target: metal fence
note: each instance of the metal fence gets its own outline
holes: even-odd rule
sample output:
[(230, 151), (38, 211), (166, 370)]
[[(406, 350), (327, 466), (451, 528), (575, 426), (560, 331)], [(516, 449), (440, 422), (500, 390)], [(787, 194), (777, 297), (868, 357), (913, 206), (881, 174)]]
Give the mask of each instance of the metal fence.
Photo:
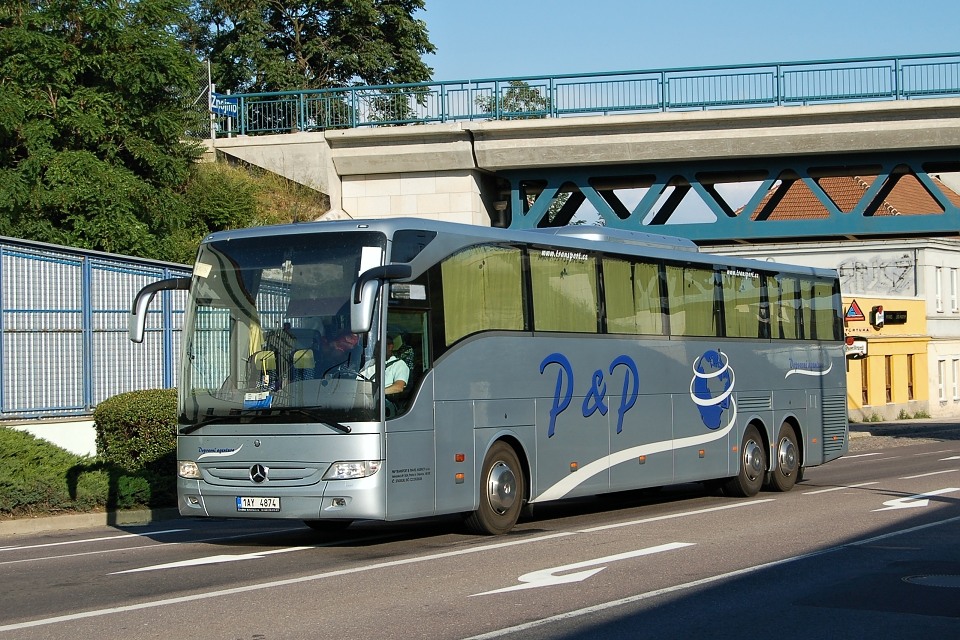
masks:
[(904, 99), (960, 95), (960, 53), (902, 56), (633, 71), (504, 78), (261, 93), (233, 94), (238, 104), (237, 118), (217, 117), (215, 127), (217, 136), (269, 134), (356, 127), (420, 124), (451, 121), (557, 117), (741, 107)]
[(186, 293), (165, 291), (152, 303), (144, 343), (135, 345), (127, 338), (127, 320), (135, 293), (144, 285), (162, 278), (189, 275), (190, 267), (0, 237), (0, 419), (87, 415), (101, 401), (116, 394), (134, 390), (173, 387), (177, 381), (176, 364)]

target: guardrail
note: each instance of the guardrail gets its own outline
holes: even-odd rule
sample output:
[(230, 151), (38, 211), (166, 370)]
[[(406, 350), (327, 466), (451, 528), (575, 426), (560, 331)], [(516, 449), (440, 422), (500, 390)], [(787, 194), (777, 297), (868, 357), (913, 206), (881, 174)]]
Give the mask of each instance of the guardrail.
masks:
[(234, 94), (238, 104), (237, 118), (216, 117), (216, 136), (255, 135), (347, 128), (408, 125), (467, 120), (495, 120), (767, 106), (908, 99), (960, 95), (960, 52), (873, 58), (787, 62), (651, 70), (484, 79), (294, 91)]

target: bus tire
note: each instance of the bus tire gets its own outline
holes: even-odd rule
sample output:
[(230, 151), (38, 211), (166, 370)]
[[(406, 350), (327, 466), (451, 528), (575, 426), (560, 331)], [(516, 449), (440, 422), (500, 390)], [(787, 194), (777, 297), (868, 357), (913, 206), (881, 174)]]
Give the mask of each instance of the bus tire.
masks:
[(784, 492), (790, 491), (798, 480), (800, 468), (799, 459), (799, 449), (797, 445), (797, 437), (792, 427), (785, 422), (780, 428), (773, 453), (777, 458), (777, 468), (771, 472), (770, 488), (775, 491)]
[(756, 427), (751, 425), (745, 430), (739, 451), (739, 471), (737, 475), (727, 479), (723, 486), (724, 495), (739, 497), (751, 497), (757, 494), (764, 483), (767, 465), (764, 445)]
[(511, 530), (517, 521), (524, 503), (525, 487), (525, 479), (519, 459), (514, 449), (503, 441), (496, 441), (484, 457), (480, 479), (479, 508), (466, 516), (465, 523), (472, 532), (487, 535), (501, 535)]

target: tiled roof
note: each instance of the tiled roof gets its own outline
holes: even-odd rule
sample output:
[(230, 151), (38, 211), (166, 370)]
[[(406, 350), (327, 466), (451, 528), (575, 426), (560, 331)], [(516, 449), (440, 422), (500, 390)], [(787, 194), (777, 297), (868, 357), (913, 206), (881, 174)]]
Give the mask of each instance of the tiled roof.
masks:
[[(829, 211), (802, 180), (795, 180), (781, 192), (782, 184), (778, 184), (769, 190), (752, 216), (755, 219), (770, 208), (767, 220), (812, 219), (829, 217)], [(914, 174), (905, 174), (898, 177), (894, 185), (879, 204), (867, 213), (877, 216), (896, 215), (927, 215), (944, 211)], [(851, 212), (876, 179), (876, 175), (824, 177), (815, 181), (842, 213)], [(929, 177), (953, 205), (960, 206), (960, 195), (949, 188), (935, 176)]]

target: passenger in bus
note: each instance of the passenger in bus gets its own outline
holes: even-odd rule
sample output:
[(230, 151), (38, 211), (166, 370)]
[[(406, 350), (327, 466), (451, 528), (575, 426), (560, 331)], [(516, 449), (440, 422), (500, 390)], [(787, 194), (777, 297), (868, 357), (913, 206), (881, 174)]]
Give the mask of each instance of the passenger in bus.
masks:
[(331, 338), (319, 338), (317, 346), (319, 357), (319, 373), (321, 377), (327, 375), (333, 370), (339, 368), (356, 368), (359, 364), (359, 358), (356, 362), (352, 361), (353, 352), (359, 341), (358, 335), (344, 329)]

